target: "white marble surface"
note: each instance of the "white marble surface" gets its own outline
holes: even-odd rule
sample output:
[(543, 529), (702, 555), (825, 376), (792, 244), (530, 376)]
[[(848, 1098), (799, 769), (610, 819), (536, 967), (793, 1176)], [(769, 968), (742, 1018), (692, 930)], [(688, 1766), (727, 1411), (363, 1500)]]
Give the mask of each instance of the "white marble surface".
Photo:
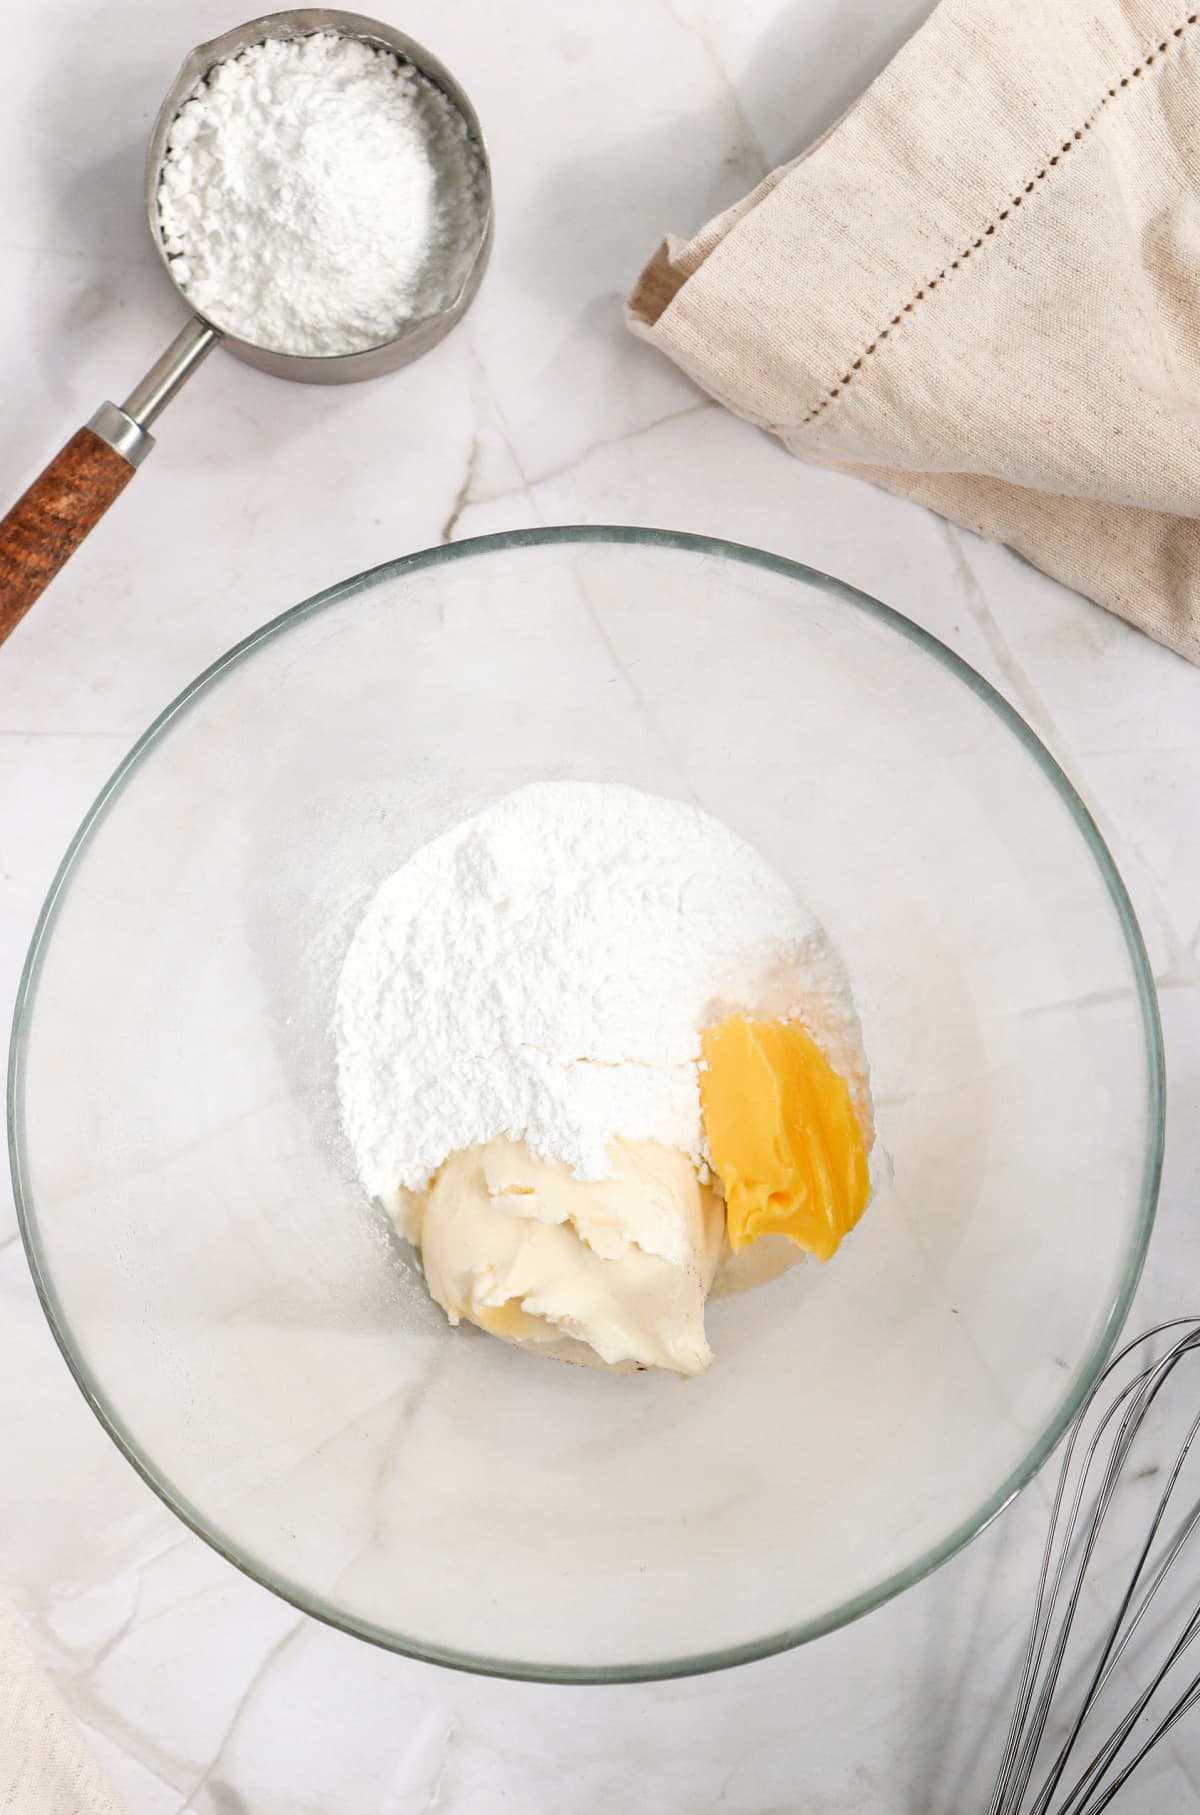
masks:
[[(326, 582), (436, 540), (533, 522), (622, 521), (709, 531), (799, 557), (875, 592), (941, 636), (994, 681), (1049, 742), (1094, 809), (1133, 890), (1163, 997), (1172, 1115), (1160, 1218), (1134, 1321), (1191, 1309), (1200, 1255), (1200, 675), (1008, 555), (856, 481), (806, 468), (711, 404), (622, 329), (620, 297), (664, 230), (689, 231), (834, 118), (928, 10), (928, 0), (626, 0), (579, 6), (414, 0), (388, 17), (441, 54), (472, 94), (491, 140), (498, 205), (497, 252), (468, 323), (416, 369), (374, 386), (325, 392), (278, 383), (217, 354), (163, 420), (154, 458), (100, 532), (0, 653), (0, 995), (10, 1001), (33, 920), (64, 844), (114, 762), (169, 696), (239, 636)], [(390, 1657), (312, 1623), (244, 1579), (174, 1521), (111, 1447), (71, 1383), (34, 1300), (5, 1183), (0, 1203), (0, 1577), (135, 1815), (332, 1815), (653, 1810), (659, 1815), (869, 1811), (874, 1815), (952, 1815), (981, 1806), (1041, 1536), (1044, 1502), (1035, 1488), (952, 1565), (881, 1612), (806, 1650), (722, 1676), (638, 1689), (558, 1690), (473, 1680)], [(120, 396), (176, 328), (181, 312), (157, 271), (140, 216), (142, 150), (152, 116), (185, 48), (234, 22), (225, 0), (60, 2), (6, 12), (6, 91), (0, 122), (0, 337), (6, 431), (0, 442), (0, 497), (10, 497), (104, 396)], [(1183, 1727), (1127, 1801), (1137, 1811), (1193, 1808), (1200, 1797), (1200, 1725)]]

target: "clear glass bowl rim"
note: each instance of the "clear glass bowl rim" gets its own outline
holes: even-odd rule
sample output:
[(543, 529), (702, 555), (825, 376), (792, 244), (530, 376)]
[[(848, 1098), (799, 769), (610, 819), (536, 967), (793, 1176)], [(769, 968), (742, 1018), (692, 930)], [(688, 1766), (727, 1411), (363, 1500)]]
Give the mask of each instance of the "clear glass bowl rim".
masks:
[[(703, 1674), (764, 1658), (811, 1641), (858, 1619), (925, 1578), (979, 1535), (1027, 1485), (1051, 1455), (1100, 1375), (1126, 1318), (1142, 1271), (1155, 1216), (1162, 1166), (1165, 1126), (1165, 1069), (1162, 1031), (1151, 965), (1129, 895), (1094, 819), (1055, 758), (1010, 704), (948, 646), (899, 612), (851, 585), (801, 563), (742, 544), (688, 532), (610, 525), (568, 525), (509, 531), (458, 541), (387, 561), (319, 592), (264, 624), (203, 670), (149, 725), (102, 788), (67, 849), (42, 906), (21, 975), (12, 1022), (7, 1091), (9, 1159), (19, 1227), (42, 1310), (77, 1385), (111, 1439), (151, 1489), (185, 1525), (239, 1570), (307, 1615), (392, 1652), (432, 1664), (506, 1679), (565, 1684), (635, 1683)], [(478, 1655), (425, 1643), (348, 1613), (243, 1552), (163, 1477), (125, 1428), (78, 1345), (44, 1262), (27, 1170), (24, 1119), (24, 1062), (42, 961), (78, 857), (96, 834), (125, 783), (151, 755), (164, 731), (235, 665), (300, 622), (386, 582), (429, 568), (510, 549), (582, 544), (637, 545), (729, 560), (809, 585), (886, 624), (938, 662), (981, 700), (1032, 756), (1068, 810), (1100, 874), (1121, 925), (1141, 1012), (1147, 1071), (1147, 1137), (1136, 1222), (1119, 1287), (1074, 1390), (1020, 1463), (971, 1516), (904, 1568), (817, 1618), (728, 1648), (631, 1664), (567, 1665)]]

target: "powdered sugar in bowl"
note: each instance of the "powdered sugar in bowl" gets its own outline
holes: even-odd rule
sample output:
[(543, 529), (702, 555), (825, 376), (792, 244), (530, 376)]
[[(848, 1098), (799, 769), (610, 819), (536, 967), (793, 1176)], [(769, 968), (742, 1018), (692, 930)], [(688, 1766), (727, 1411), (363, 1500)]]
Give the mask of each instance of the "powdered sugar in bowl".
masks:
[(414, 360), (440, 341), (465, 312), (481, 281), (491, 244), (491, 177), (479, 122), (466, 94), (437, 58), (403, 34), (359, 14), (324, 9), (302, 9), (258, 17), (197, 48), (187, 57), (156, 119), (146, 159), (146, 204), (151, 232), (168, 274), (188, 305), (239, 358), (277, 375), (312, 382), (347, 382), (377, 376)]
[[(1162, 1054), (1149, 965), (1127, 897), (1093, 822), (1037, 737), (948, 648), (860, 592), (771, 555), (658, 529), (526, 529), (401, 558), (328, 590), (247, 639), (168, 707), (106, 787), (55, 878), (22, 981), (13, 1039), (11, 1133), (16, 1202), (46, 1311), (89, 1401), (152, 1487), (227, 1557), (304, 1610), (404, 1653), (513, 1676), (612, 1682), (710, 1669), (817, 1637), (911, 1585), (978, 1531), (1043, 1461), (1096, 1377), (1126, 1312), (1150, 1231), (1162, 1138)], [(562, 1367), (447, 1317), (358, 1178), (339, 1109), (334, 1014), (350, 943), (380, 885), (457, 827), (545, 785), (636, 790), (720, 820), (808, 904), (845, 960), (868, 1051), (881, 1168), (875, 1200), (841, 1253), (711, 1303), (705, 1325), (717, 1362), (697, 1378)], [(619, 946), (620, 919), (638, 928), (645, 868), (593, 837), (621, 910), (598, 943), (614, 1002), (636, 1003), (648, 970)], [(535, 871), (524, 817), (498, 897), (524, 917)], [(489, 978), (511, 984), (498, 941), (479, 953)]]

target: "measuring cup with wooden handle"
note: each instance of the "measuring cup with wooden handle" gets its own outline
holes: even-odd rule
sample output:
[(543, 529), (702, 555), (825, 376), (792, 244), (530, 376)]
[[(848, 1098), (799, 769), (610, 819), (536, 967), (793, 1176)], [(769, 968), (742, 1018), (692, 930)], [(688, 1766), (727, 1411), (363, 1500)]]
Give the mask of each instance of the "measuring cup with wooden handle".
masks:
[(179, 290), (161, 237), (157, 199), (170, 129), (181, 108), (214, 67), (254, 44), (327, 32), (354, 37), (411, 65), (446, 95), (465, 123), (480, 159), (480, 206), (462, 282), (452, 300), (434, 315), (405, 324), (386, 342), (351, 353), (316, 357), (284, 353), (235, 336), (200, 314), (194, 316), (120, 407), (107, 401), (72, 438), (0, 522), (0, 644), (122, 492), (153, 445), (150, 426), (218, 341), (241, 359), (276, 375), (312, 383), (347, 383), (375, 377), (408, 364), (436, 345), (464, 314), (479, 287), (490, 250), (492, 231), (489, 163), (478, 119), (466, 93), (437, 58), (404, 34), (359, 14), (322, 8), (305, 8), (258, 17), (198, 47), (186, 58), (156, 117), (146, 159), (145, 204), (151, 234), (169, 278)]

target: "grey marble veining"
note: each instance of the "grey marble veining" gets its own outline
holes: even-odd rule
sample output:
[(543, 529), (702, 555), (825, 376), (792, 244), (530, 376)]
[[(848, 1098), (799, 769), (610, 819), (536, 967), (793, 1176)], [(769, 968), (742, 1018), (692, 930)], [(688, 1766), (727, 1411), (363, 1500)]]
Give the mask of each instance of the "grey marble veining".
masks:
[[(1199, 1308), (1180, 1299), (1200, 1273), (1200, 731), (1200, 675), (1011, 556), (853, 479), (808, 468), (707, 401), (623, 330), (622, 294), (664, 231), (690, 232), (832, 121), (930, 7), (925, 0), (618, 0), (602, 8), (415, 1), (393, 20), (439, 53), (471, 90), (491, 143), (499, 214), (495, 261), (471, 317), (436, 353), (396, 379), (340, 392), (288, 386), (216, 356), (162, 421), (156, 455), (88, 547), (0, 655), (0, 992), (10, 1001), (42, 896), (80, 816), (133, 737), (198, 670), (261, 621), (331, 581), (407, 550), (506, 527), (589, 519), (695, 528), (793, 555), (878, 594), (941, 637), (991, 679), (1046, 739), (1092, 807), (1131, 887), (1162, 993), (1172, 1113), (1160, 1219), (1133, 1322)], [(665, 1815), (961, 1815), (980, 1806), (1000, 1741), (1045, 1518), (1040, 1482), (959, 1558), (884, 1610), (806, 1650), (719, 1676), (633, 1689), (543, 1689), (460, 1677), (390, 1657), (309, 1621), (243, 1578), (174, 1521), (111, 1447), (69, 1379), (36, 1305), (5, 1185), (0, 1202), (0, 1572), (50, 1669), (134, 1815), (496, 1815), (606, 1815), (616, 1809)], [(15, 495), (64, 436), (143, 367), (179, 323), (140, 220), (142, 141), (182, 51), (231, 22), (226, 0), (112, 11), (63, 0), (54, 17), (28, 6), (8, 22), (8, 96), (0, 117), (0, 330), (9, 430), (0, 442), (0, 493)], [(1148, 1769), (1131, 1809), (1184, 1809), (1200, 1799), (1200, 1726), (1184, 1726)]]

